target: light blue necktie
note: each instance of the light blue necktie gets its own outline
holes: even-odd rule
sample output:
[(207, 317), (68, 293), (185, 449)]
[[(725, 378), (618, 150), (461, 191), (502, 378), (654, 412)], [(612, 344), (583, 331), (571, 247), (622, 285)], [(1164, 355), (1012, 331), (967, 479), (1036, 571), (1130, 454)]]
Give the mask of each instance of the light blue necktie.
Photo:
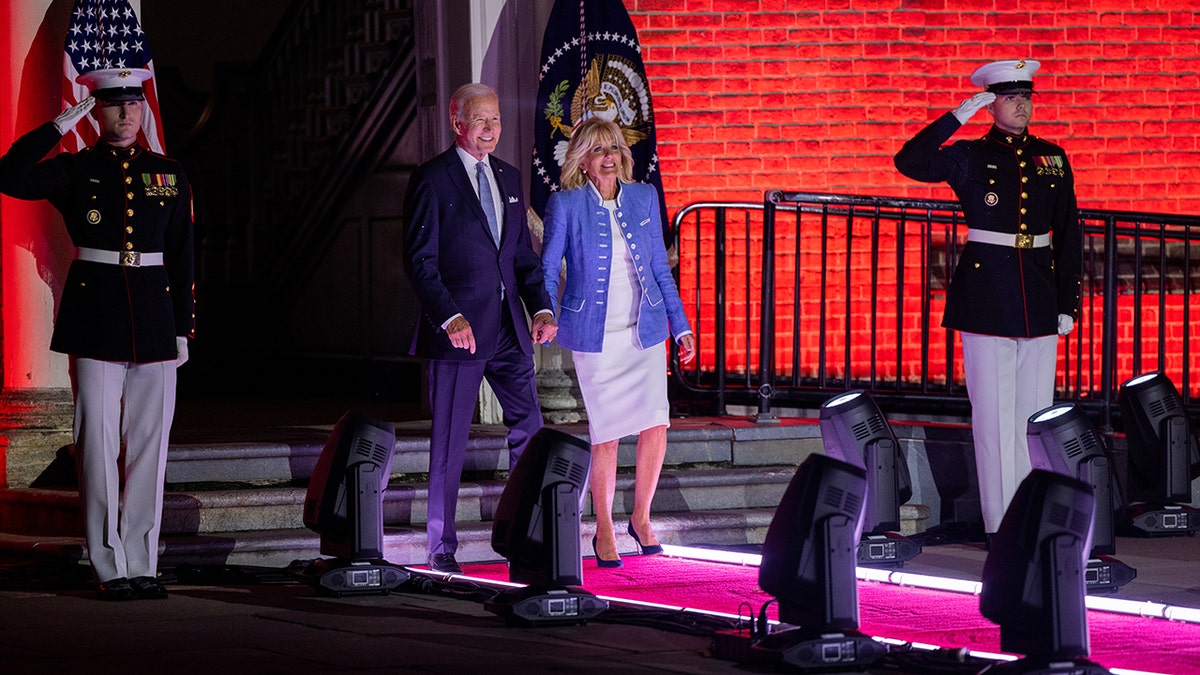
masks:
[(488, 181), (485, 162), (479, 161), (476, 165), (480, 199), (482, 208), (488, 223), (490, 232), (494, 242), (498, 249), (500, 240), (499, 225), (489, 181)]

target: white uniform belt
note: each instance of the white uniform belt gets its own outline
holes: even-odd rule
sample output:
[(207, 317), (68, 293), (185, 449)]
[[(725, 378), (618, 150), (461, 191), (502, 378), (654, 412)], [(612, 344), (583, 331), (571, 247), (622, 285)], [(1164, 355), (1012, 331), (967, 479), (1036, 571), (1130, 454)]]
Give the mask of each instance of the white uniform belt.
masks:
[(967, 241), (1019, 248), (1042, 248), (1050, 245), (1050, 234), (1031, 235), (1027, 234), (1014, 234), (985, 230), (981, 230), (970, 228), (967, 234)]
[(163, 266), (163, 252), (114, 251), (80, 247), (77, 250), (77, 259), (92, 262), (130, 267), (151, 266)]

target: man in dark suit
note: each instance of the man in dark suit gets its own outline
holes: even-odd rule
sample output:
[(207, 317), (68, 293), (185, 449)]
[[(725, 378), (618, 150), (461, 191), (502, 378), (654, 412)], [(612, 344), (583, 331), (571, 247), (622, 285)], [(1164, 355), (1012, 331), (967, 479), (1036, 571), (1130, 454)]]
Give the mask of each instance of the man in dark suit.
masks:
[[(77, 80), (90, 88), (92, 96), (18, 139), (0, 161), (0, 192), (22, 199), (47, 199), (63, 216), (67, 230), (77, 250), (65, 282), (50, 348), (68, 355), (74, 401), (74, 449), (79, 470), (88, 557), (99, 585), (96, 594), (102, 600), (165, 599), (167, 592), (157, 579), (157, 562), (168, 439), (174, 413), (177, 367), (187, 360), (187, 340), (193, 331), (193, 228), (190, 186), (178, 162), (142, 147), (137, 141), (145, 107), (142, 82), (150, 76), (148, 69), (99, 69), (82, 75)], [(98, 122), (100, 142), (77, 153), (62, 153), (40, 162), (89, 110)], [(123, 500), (120, 495), (121, 470), (117, 463), (125, 440)]]
[[(542, 425), (532, 358), (532, 341), (548, 343), (557, 331), (549, 298), (544, 288), (539, 257), (532, 249), (518, 170), (492, 155), (501, 132), (498, 98), (489, 86), (469, 83), (456, 90), (450, 100), (450, 122), (456, 136), (455, 146), (420, 166), (411, 177), (404, 204), (406, 271), (423, 308), (410, 353), (427, 358), (432, 416), (427, 527), (429, 568), (449, 574), (462, 572), (454, 556), (458, 545), (455, 520), (457, 498), (470, 427), (481, 382), (486, 377), (503, 409), (507, 428), (510, 471), (530, 438)], [(527, 330), (526, 310), (533, 314), (532, 328)]]
[[(947, 182), (959, 198), (970, 230), (948, 290), (943, 325), (961, 333), (967, 388), (972, 407), (972, 427), (984, 528), (989, 537), (995, 533), (1018, 486), (1032, 468), (1025, 435), (1029, 416), (1053, 403), (1058, 336), (1069, 334), (1079, 313), (1082, 233), (1078, 218), (1073, 175), (1064, 149), (1027, 132), (1033, 109), (1033, 75), (1041, 65), (1033, 59), (996, 61), (979, 67), (971, 77), (972, 83), (984, 89), (934, 121), (903, 146), (894, 161), (902, 174), (921, 182)], [(985, 107), (992, 115), (994, 124), (983, 138), (942, 145), (977, 112)]]

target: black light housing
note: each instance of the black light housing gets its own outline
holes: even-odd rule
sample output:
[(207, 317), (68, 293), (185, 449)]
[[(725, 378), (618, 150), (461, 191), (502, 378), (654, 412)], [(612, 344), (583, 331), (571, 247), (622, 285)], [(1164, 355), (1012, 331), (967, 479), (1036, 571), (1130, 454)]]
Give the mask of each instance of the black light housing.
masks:
[(336, 423), (319, 457), (307, 488), (303, 518), (305, 525), (320, 535), (320, 552), (334, 558), (317, 560), (306, 573), (322, 591), (336, 596), (360, 594), (385, 594), (409, 580), (410, 576), (405, 570), (384, 560), (383, 515), (383, 497), (388, 483), (395, 445), (395, 432), (392, 425), (354, 411), (348, 411)]
[(1089, 648), (1084, 579), (1095, 500), (1090, 487), (1080, 480), (1055, 472), (1035, 468), (1018, 488), (992, 541), (982, 574), (981, 614), (1001, 626), (1001, 650), (1026, 655), (1017, 661), (994, 664), (980, 672), (989, 674), (1061, 672), (1082, 675), (1109, 673), (1105, 669), (1087, 660)]
[(1122, 507), (1119, 492), (1114, 488), (1109, 453), (1104, 442), (1083, 410), (1073, 403), (1063, 403), (1043, 409), (1029, 418), (1026, 430), (1032, 468), (1052, 471), (1081, 480), (1092, 489), (1096, 505), (1085, 585), (1089, 592), (1112, 592), (1136, 577), (1136, 570), (1109, 556), (1116, 553), (1115, 515)]
[(912, 483), (904, 453), (888, 422), (873, 399), (864, 390), (853, 390), (830, 398), (819, 409), (819, 425), (826, 455), (865, 469), (868, 484), (866, 509), (863, 529), (867, 536), (860, 545), (857, 556), (859, 564), (899, 566), (921, 552), (922, 546), (894, 532), (900, 529), (900, 506), (912, 498)]
[(513, 470), (497, 505), (492, 532), (492, 548), (509, 561), (510, 581), (528, 586), (503, 591), (485, 603), (485, 608), (515, 623), (534, 624), (584, 623), (607, 609), (607, 603), (582, 588), (580, 532), (581, 503), (590, 470), (590, 446), (584, 440), (544, 426), (530, 440)]
[(1130, 506), (1126, 522), (1128, 533), (1150, 536), (1193, 534), (1196, 528), (1195, 510), (1186, 505), (1192, 500), (1191, 481), (1200, 467), (1200, 456), (1190, 422), (1185, 413), (1181, 396), (1169, 378), (1157, 371), (1134, 377), (1122, 384), (1117, 398), (1127, 442), (1128, 492), (1130, 502), (1142, 502)]
[(861, 538), (868, 487), (864, 469), (830, 457), (813, 454), (798, 467), (774, 515), (763, 544), (758, 584), (778, 601), (780, 621), (795, 627), (760, 637), (754, 645), (754, 654), (765, 661), (775, 661), (803, 669), (862, 667), (882, 657), (886, 651), (883, 645), (857, 631), (859, 620), (855, 552)]

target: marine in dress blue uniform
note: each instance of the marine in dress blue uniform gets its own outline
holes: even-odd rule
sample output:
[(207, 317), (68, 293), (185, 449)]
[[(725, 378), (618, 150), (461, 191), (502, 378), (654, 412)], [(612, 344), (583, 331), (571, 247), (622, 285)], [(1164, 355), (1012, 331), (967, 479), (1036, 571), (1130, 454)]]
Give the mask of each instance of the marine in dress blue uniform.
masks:
[[(141, 84), (151, 73), (143, 69), (107, 69), (83, 74), (79, 79), (94, 95), (18, 139), (0, 161), (0, 191), (19, 199), (48, 200), (62, 215), (77, 252), (67, 275), (51, 341), (51, 349), (69, 355), (74, 404), (74, 447), (78, 464), (88, 553), (102, 599), (163, 598), (167, 593), (157, 580), (157, 562), (167, 444), (174, 411), (176, 369), (187, 357), (187, 340), (194, 328), (193, 267), (193, 228), (190, 185), (179, 163), (136, 144), (144, 102)], [(77, 153), (62, 153), (41, 162), (70, 128), (91, 110), (101, 125), (101, 142)], [(118, 459), (123, 436), (126, 444), (124, 501), (120, 497)]]
[[(947, 182), (959, 198), (970, 230), (948, 290), (942, 326), (961, 332), (968, 391), (972, 405), (972, 427), (985, 532), (994, 534), (1019, 483), (1031, 470), (1026, 435), (1028, 417), (1053, 403), (1057, 337), (1070, 332), (1078, 315), (1082, 240), (1071, 168), (1063, 148), (1029, 133), (1027, 127), (1032, 111), (1033, 75), (1041, 65), (1035, 60), (1008, 60), (985, 64), (972, 75), (971, 82), (985, 89), (942, 116), (907, 142), (895, 157), (895, 166), (906, 176), (924, 182)], [(975, 112), (986, 106), (995, 122), (983, 138), (944, 145)]]

